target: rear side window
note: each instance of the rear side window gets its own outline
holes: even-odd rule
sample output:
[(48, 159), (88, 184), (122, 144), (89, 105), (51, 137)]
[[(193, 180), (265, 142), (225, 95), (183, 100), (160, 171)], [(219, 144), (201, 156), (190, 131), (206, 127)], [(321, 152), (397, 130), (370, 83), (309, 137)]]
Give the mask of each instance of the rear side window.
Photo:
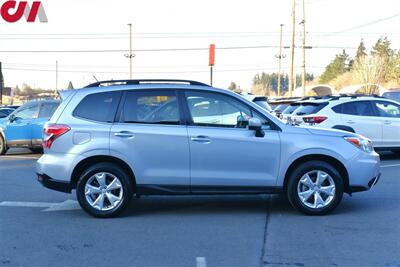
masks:
[(295, 111), (295, 115), (301, 116), (306, 115), (315, 114), (322, 110), (328, 103), (304, 103)]
[(59, 103), (43, 103), (39, 112), (39, 118), (48, 118), (52, 117), (52, 116), (59, 105)]
[(350, 102), (339, 105), (332, 108), (332, 110), (336, 112), (337, 113), (349, 115), (360, 116), (375, 116), (374, 110), (372, 105), (370, 101), (353, 101), (355, 102)]
[(73, 116), (76, 117), (95, 121), (102, 122), (113, 122), (120, 98), (121, 92), (106, 92), (104, 93), (98, 93), (89, 95), (84, 98), (79, 104), (73, 112)]
[(174, 125), (180, 125), (180, 117), (179, 106), (175, 91), (169, 90), (158, 90), (156, 91), (131, 91), (127, 92), (122, 115), (122, 122), (127, 123), (159, 124)]

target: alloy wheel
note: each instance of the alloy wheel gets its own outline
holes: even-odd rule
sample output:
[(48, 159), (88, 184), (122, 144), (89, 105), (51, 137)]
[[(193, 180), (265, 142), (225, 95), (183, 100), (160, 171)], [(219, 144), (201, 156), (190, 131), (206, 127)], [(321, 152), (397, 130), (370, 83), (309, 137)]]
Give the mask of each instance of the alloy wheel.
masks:
[(100, 211), (107, 211), (112, 210), (116, 208), (122, 203), (123, 193), (123, 189), (122, 184), (119, 178), (112, 174), (107, 172), (101, 172), (95, 174), (88, 179), (85, 186), (85, 196), (88, 203), (94, 208)]
[(335, 198), (336, 190), (336, 186), (334, 181), (332, 177), (327, 173), (323, 171), (318, 170), (314, 170), (307, 173), (299, 180), (297, 188), (297, 193), (299, 198), (303, 205), (309, 208), (313, 209), (317, 209), (324, 208), (331, 204)]

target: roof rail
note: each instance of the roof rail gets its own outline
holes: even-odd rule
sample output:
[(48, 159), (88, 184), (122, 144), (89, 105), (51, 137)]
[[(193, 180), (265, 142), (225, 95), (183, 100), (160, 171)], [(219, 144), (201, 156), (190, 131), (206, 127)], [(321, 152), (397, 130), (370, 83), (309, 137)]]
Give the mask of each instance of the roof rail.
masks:
[(187, 80), (162, 79), (139, 79), (135, 80), (112, 80), (100, 81), (89, 85), (84, 88), (88, 88), (99, 87), (102, 85), (108, 85), (112, 84), (121, 85), (119, 84), (128, 85), (139, 85), (143, 83), (147, 83), (152, 84), (150, 83), (159, 84), (163, 83), (172, 84), (185, 84), (201, 86), (205, 86), (209, 87), (211, 86), (204, 83), (203, 83), (195, 81)]

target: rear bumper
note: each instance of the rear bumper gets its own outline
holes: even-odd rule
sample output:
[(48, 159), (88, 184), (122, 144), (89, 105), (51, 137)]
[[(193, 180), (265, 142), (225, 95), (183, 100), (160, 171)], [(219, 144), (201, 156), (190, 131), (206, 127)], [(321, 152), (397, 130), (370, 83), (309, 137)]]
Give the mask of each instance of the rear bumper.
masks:
[(39, 174), (38, 172), (37, 177), (38, 180), (44, 187), (61, 192), (67, 193), (71, 193), (72, 189), (72, 188), (69, 182), (57, 180), (53, 179), (45, 174)]

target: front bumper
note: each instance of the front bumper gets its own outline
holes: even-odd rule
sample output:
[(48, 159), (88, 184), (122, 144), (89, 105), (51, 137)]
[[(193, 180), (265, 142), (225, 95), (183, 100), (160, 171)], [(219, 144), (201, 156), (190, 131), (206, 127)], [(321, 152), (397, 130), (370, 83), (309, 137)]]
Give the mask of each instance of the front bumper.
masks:
[(349, 191), (350, 194), (360, 192), (367, 191), (369, 190), (376, 185), (379, 181), (381, 177), (381, 174), (379, 174), (379, 175), (371, 179), (368, 183), (368, 187), (362, 186), (350, 186)]
[(44, 187), (61, 192), (67, 193), (71, 193), (72, 189), (72, 188), (69, 182), (57, 180), (53, 179), (45, 174), (39, 174), (38, 172), (37, 177), (38, 180)]
[(356, 157), (349, 161), (347, 165), (349, 177), (349, 188), (348, 193), (353, 193), (365, 191), (368, 191), (378, 183), (381, 176), (380, 167), (380, 156), (374, 152), (369, 154), (365, 153), (359, 153)]

